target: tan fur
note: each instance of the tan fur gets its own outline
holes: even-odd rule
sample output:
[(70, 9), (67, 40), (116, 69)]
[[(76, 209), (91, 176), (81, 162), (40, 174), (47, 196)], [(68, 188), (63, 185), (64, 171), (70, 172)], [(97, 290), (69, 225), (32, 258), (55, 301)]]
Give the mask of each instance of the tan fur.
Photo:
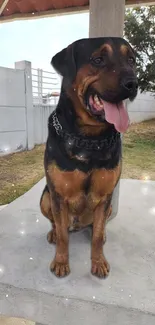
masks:
[[(85, 227), (93, 222), (93, 212), (99, 203), (100, 204), (105, 199), (107, 195), (111, 194), (120, 176), (121, 170), (121, 163), (115, 169), (111, 170), (107, 170), (103, 169), (99, 170), (94, 170), (90, 173), (86, 174), (80, 171), (76, 170), (72, 172), (68, 172), (62, 171), (57, 167), (55, 163), (50, 164), (48, 167), (48, 176), (51, 180), (55, 187), (55, 191), (59, 194), (68, 205), (68, 212), (69, 216), (68, 223), (68, 227), (72, 229), (77, 229)], [(91, 177), (90, 189), (87, 197), (84, 192), (84, 183), (87, 181), (88, 177)], [(74, 225), (74, 216), (78, 217), (78, 222)]]

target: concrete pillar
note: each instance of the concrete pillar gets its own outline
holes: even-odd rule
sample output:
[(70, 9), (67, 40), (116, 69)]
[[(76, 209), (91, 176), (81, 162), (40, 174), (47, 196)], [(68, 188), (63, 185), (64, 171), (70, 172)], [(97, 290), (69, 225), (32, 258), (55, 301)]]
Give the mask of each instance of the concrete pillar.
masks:
[(125, 0), (91, 0), (89, 1), (90, 5), (90, 9), (89, 30), (89, 36), (92, 37), (97, 37), (116, 36), (122, 36), (123, 34), (124, 21), (125, 5)]
[[(125, 0), (91, 0), (89, 1), (90, 5), (90, 9), (89, 28), (89, 37), (109, 37), (107, 36), (122, 37), (123, 35), (124, 22), (125, 8)], [(112, 213), (110, 219), (112, 219), (116, 216), (118, 211), (119, 197), (119, 190), (120, 182), (119, 182), (116, 187), (113, 194), (112, 205)]]
[(25, 94), (26, 112), (26, 116), (27, 134), (27, 149), (30, 150), (33, 148), (34, 148), (34, 123), (33, 104), (32, 83), (31, 63), (32, 62), (25, 61), (15, 62), (15, 69), (25, 70)]

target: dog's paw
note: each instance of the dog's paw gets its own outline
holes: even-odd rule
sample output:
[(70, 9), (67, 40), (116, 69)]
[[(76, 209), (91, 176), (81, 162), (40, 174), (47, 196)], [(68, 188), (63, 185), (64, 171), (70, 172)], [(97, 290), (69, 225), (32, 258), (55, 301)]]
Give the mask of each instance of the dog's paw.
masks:
[(50, 268), (51, 272), (52, 272), (58, 277), (64, 277), (68, 275), (69, 275), (70, 271), (70, 268), (68, 263), (60, 263), (58, 262), (54, 259), (50, 266)]
[(99, 260), (92, 260), (92, 268), (91, 270), (92, 274), (100, 278), (105, 278), (109, 275), (110, 269), (110, 267), (108, 263), (105, 258), (106, 257), (103, 257)]
[(51, 245), (52, 243), (56, 244), (56, 231), (55, 230), (51, 230), (47, 235), (47, 240)]

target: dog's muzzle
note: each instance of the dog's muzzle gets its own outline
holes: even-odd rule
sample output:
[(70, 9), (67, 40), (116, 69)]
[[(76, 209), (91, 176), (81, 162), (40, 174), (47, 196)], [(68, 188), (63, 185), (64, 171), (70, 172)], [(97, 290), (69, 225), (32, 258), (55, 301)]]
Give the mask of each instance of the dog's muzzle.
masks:
[(133, 78), (124, 78), (121, 83), (122, 90), (126, 97), (130, 97), (129, 98), (136, 95), (137, 93), (138, 87), (138, 83), (137, 79)]

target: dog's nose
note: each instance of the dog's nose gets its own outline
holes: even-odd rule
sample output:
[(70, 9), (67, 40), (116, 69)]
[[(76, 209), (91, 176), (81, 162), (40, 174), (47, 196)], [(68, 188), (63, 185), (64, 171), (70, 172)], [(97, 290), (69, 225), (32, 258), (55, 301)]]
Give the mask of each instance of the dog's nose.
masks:
[(136, 79), (127, 79), (129, 80), (124, 80), (122, 83), (123, 88), (127, 91), (131, 93), (135, 91), (137, 91), (138, 87), (138, 83)]

